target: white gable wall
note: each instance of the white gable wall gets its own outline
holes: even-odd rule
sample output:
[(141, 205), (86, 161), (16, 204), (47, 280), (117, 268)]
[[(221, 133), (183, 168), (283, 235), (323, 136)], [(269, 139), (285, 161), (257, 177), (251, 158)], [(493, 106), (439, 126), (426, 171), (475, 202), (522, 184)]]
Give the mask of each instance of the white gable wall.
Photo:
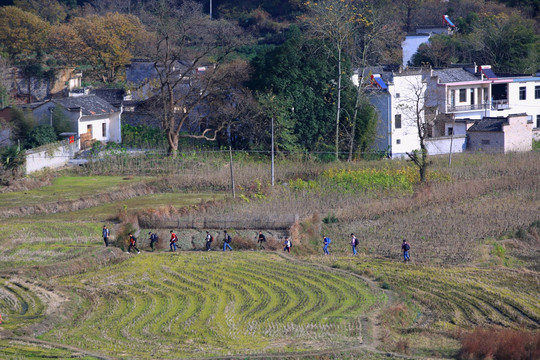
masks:
[[(405, 157), (406, 153), (415, 150), (420, 149), (420, 143), (418, 133), (416, 109), (417, 103), (420, 110), (420, 121), (424, 121), (424, 114), (423, 110), (424, 104), (424, 95), (426, 87), (426, 83), (422, 82), (422, 76), (420, 75), (398, 75), (394, 76), (394, 82), (389, 86), (389, 90), (392, 100), (391, 117), (392, 145), (391, 143), (392, 157)], [(396, 128), (396, 115), (401, 115), (401, 128)]]

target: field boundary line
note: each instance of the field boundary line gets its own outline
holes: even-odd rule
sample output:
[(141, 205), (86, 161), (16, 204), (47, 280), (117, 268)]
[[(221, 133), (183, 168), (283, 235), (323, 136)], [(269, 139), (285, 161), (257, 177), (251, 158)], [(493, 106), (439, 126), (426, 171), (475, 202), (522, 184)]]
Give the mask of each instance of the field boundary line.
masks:
[(86, 350), (69, 345), (48, 341), (30, 337), (24, 336), (13, 336), (10, 335), (3, 337), (3, 339), (21, 341), (37, 344), (46, 345), (53, 347), (59, 348), (80, 353), (85, 355), (94, 357), (101, 360), (115, 360), (116, 358), (111, 357), (107, 357), (103, 355)]

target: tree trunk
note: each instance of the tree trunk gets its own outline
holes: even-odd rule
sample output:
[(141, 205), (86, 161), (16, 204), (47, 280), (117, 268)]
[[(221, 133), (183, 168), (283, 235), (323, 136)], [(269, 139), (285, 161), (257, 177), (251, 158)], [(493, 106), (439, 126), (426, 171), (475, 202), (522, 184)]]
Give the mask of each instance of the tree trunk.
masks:
[(349, 147), (349, 151), (348, 160), (350, 162), (352, 161), (354, 146), (355, 136), (356, 122), (358, 111), (360, 100), (361, 88), (361, 84), (359, 83), (357, 91), (357, 97), (356, 99), (354, 113), (352, 121), (351, 139)]
[(341, 100), (341, 47), (338, 47), (338, 73), (337, 96), (337, 103), (336, 120), (336, 124), (335, 147), (335, 155), (336, 159), (334, 160), (338, 161), (339, 159), (339, 124), (340, 120)]
[(168, 156), (172, 158), (176, 158), (178, 149), (179, 137), (179, 135), (169, 130), (168, 131), (167, 138), (169, 147), (168, 148), (168, 153), (167, 151)]

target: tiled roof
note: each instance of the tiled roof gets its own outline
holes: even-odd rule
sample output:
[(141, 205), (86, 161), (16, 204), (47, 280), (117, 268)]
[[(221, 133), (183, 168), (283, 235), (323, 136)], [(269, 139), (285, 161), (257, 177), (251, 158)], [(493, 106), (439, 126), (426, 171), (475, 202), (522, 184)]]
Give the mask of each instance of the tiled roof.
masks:
[(96, 115), (108, 114), (120, 111), (106, 101), (95, 95), (86, 95), (84, 96), (72, 97), (52, 100), (53, 102), (62, 106), (68, 109), (76, 109), (81, 108), (83, 115), (89, 116)]
[(446, 69), (433, 70), (433, 75), (438, 77), (441, 83), (463, 82), (470, 81), (476, 81), (480, 80), (479, 78), (467, 71), (462, 68), (450, 68)]
[(476, 121), (467, 131), (470, 132), (501, 132), (503, 128), (503, 125), (507, 124), (507, 118), (484, 118)]

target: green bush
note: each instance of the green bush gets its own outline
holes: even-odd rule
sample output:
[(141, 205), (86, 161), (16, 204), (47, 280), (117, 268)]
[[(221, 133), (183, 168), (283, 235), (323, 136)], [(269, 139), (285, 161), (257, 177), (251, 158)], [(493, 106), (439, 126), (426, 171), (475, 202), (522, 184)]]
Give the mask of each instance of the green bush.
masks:
[(57, 136), (55, 131), (53, 127), (49, 125), (39, 125), (30, 131), (26, 137), (25, 142), (25, 148), (29, 149), (37, 147), (57, 141)]

